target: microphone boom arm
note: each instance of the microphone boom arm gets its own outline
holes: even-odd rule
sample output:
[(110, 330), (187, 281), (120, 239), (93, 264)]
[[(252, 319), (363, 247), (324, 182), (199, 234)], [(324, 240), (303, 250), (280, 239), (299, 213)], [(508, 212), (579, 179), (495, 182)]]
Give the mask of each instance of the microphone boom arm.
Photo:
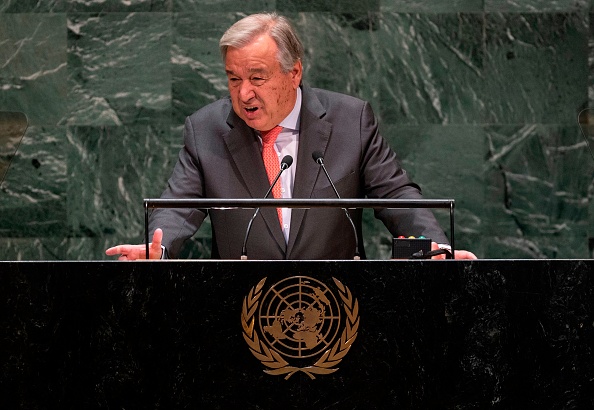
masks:
[[(327, 171), (323, 162), (323, 157), (320, 152), (315, 151), (312, 155), (313, 159), (320, 165), (332, 187), (335, 193), (337, 198), (341, 199), (341, 198), (334, 184)], [(346, 208), (342, 208), (344, 212), (352, 227), (355, 237), (355, 251), (353, 260), (360, 260), (359, 243), (357, 230), (353, 221), (347, 209)]]

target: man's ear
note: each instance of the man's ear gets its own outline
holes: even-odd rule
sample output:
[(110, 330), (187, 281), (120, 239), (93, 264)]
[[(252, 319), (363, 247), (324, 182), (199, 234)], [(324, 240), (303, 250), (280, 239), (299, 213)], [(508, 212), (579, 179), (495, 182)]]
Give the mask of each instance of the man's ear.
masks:
[(295, 89), (296, 89), (300, 86), (302, 78), (303, 70), (301, 60), (298, 60), (294, 65), (292, 70), (291, 71), (292, 81), (294, 88)]

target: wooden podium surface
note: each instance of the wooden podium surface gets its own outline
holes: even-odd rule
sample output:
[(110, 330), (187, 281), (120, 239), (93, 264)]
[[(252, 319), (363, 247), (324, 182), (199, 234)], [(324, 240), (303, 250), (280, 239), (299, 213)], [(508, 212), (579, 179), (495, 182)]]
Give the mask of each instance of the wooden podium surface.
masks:
[(296, 409), (481, 408), (594, 408), (594, 375), (593, 260), (482, 260), (476, 261), (210, 261), (104, 262), (0, 262), (1, 323), (0, 346), (2, 370), (0, 378), (0, 408), (105, 408)]

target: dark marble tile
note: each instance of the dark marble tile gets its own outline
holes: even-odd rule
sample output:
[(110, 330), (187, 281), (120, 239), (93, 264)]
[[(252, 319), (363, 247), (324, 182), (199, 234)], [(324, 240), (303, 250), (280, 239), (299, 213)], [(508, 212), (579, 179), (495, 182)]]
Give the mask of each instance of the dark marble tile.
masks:
[(232, 13), (175, 13), (173, 19), (173, 33), (172, 37), (171, 66), (173, 109), (172, 121), (174, 126), (183, 125), (185, 118), (198, 109), (228, 94), (226, 77), (223, 63), (219, 50), (218, 42), (224, 31), (242, 17)]
[(66, 200), (67, 196), (66, 189), (67, 182), (66, 159), (64, 152), (64, 147), (66, 143), (66, 133), (64, 127), (29, 127), (7, 173), (0, 192), (0, 238), (20, 238), (67, 237), (66, 221), (67, 209)]
[(276, 0), (276, 7), (278, 11), (282, 13), (301, 12), (320, 12), (343, 13), (356, 13), (375, 12), (380, 11), (380, 0)]
[(70, 95), (72, 106), (66, 119), (68, 125), (113, 125), (148, 124), (170, 119), (171, 107), (171, 78), (170, 63), (171, 33), (171, 15), (163, 13), (110, 13), (97, 15), (87, 14), (68, 14), (68, 61), (71, 90)]
[(487, 55), (483, 87), (485, 102), (483, 121), (487, 123), (554, 123), (575, 124), (577, 111), (587, 102), (588, 62), (587, 58), (588, 36), (588, 19), (582, 14), (486, 14), (486, 51)]
[(594, 107), (594, 14), (590, 13), (588, 17), (589, 21), (588, 49), (588, 100), (588, 107)]
[[(2, 237), (0, 240), (0, 260), (5, 261), (55, 261), (73, 259), (89, 259), (87, 258), (80, 258), (81, 254), (77, 253), (72, 259), (67, 256), (67, 251), (69, 239), (65, 237), (40, 237), (18, 238), (6, 238)], [(92, 261), (99, 258), (91, 258)]]
[[(588, 170), (590, 165), (594, 164), (594, 127), (593, 123), (594, 113), (594, 109), (588, 109), (585, 111), (581, 112), (579, 124), (580, 129), (581, 143), (585, 145), (587, 154), (586, 156), (584, 169)], [(588, 227), (587, 231), (589, 254), (589, 258), (594, 258), (594, 175), (593, 173), (588, 190), (588, 199), (589, 203), (588, 212)]]
[(67, 0), (3, 0), (2, 4), (0, 4), (0, 13), (35, 13), (58, 12), (64, 12), (67, 10), (68, 4)]
[(590, 0), (484, 0), (486, 12), (566, 12), (581, 11), (589, 9), (590, 5)]
[(446, 13), (469, 12), (481, 12), (484, 8), (483, 4), (484, 0), (399, 0), (381, 0), (381, 6), (380, 8), (382, 12), (415, 13), (415, 12), (424, 13)]
[[(277, 0), (252, 0), (240, 2), (236, 0), (172, 0), (174, 12), (187, 13), (195, 13), (197, 14), (215, 12), (235, 12), (248, 14), (260, 12), (267, 12), (274, 11)], [(219, 27), (224, 30), (224, 26)]]
[[(424, 197), (430, 199), (452, 199), (456, 201), (454, 216), (455, 220), (455, 248), (470, 250), (480, 257), (495, 258), (499, 257), (498, 252), (487, 254), (483, 250), (486, 242), (484, 229), (485, 219), (484, 211), (485, 199), (484, 184), (485, 133), (482, 126), (434, 126), (430, 125), (412, 126), (385, 125), (381, 127), (383, 134), (397, 154), (403, 166), (422, 190)], [(367, 254), (370, 259), (387, 259), (391, 256), (392, 237), (380, 221), (376, 221), (371, 210), (365, 210), (364, 215), (364, 240)], [(449, 238), (450, 235), (450, 216), (448, 210), (434, 209), (434, 213)]]
[(576, 258), (588, 256), (587, 236), (589, 227), (588, 201), (592, 201), (594, 166), (582, 137), (576, 126), (525, 125), (521, 126), (493, 126), (486, 129), (490, 151), (487, 165), (487, 203), (486, 210), (488, 223), (486, 229), (490, 236), (489, 248), (497, 249), (502, 257), (525, 258)]
[(380, 78), (380, 68), (373, 51), (376, 47), (377, 37), (376, 33), (379, 28), (379, 15), (372, 13), (347, 16), (343, 15), (319, 13), (302, 13), (291, 16), (296, 28), (300, 35), (305, 48), (304, 63), (304, 82), (313, 87), (322, 88), (355, 96), (369, 101), (373, 103), (377, 101), (378, 89)]
[(175, 0), (95, 0), (79, 1), (65, 0), (68, 4), (68, 11), (71, 12), (132, 12), (168, 12), (172, 10), (172, 2)]
[(67, 0), (3, 0), (4, 5), (0, 5), (0, 13), (20, 13), (75, 12), (159, 12), (171, 11), (171, 4), (173, 0), (91, 0), (87, 1)]
[[(485, 219), (484, 210), (485, 199), (484, 162), (486, 151), (484, 130), (481, 126), (463, 125), (440, 126), (436, 125), (410, 126), (391, 126), (384, 127), (385, 136), (400, 158), (402, 164), (415, 182), (420, 185), (424, 196), (433, 199), (452, 199), (456, 201), (454, 214), (455, 220), (455, 240), (457, 249), (467, 249), (482, 257), (498, 257), (494, 255), (483, 255), (482, 251)], [(433, 210), (446, 234), (450, 235), (450, 216), (448, 210)]]
[(31, 124), (52, 126), (57, 124), (67, 111), (66, 97), (68, 89), (67, 79), (66, 39), (65, 32), (66, 16), (62, 14), (43, 15), (35, 14), (0, 14), (0, 90), (0, 110), (21, 111), (27, 115)]
[(377, 59), (381, 69), (380, 97), (381, 105), (381, 120), (387, 123), (410, 124), (450, 124), (479, 123), (484, 104), (481, 92), (484, 80), (483, 16), (475, 14), (408, 14), (382, 13), (377, 53)]
[(142, 243), (144, 236), (144, 216), (143, 199), (159, 197), (173, 168), (179, 142), (173, 142), (168, 125), (162, 126), (153, 125), (149, 126), (136, 125), (127, 127), (69, 127), (68, 178), (68, 193), (69, 201), (68, 224), (73, 236), (77, 237), (102, 238), (114, 245), (118, 243)]

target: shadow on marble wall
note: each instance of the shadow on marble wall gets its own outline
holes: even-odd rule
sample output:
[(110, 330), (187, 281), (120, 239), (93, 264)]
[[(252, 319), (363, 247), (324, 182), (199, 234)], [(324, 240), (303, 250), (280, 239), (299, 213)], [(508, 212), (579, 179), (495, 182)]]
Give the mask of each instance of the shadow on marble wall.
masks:
[[(471, 0), (427, 1), (373, 0), (309, 1), (153, 0), (91, 2), (6, 0), (0, 3), (0, 110), (27, 112), (31, 126), (0, 190), (0, 260), (103, 259), (108, 244), (142, 241), (143, 221), (142, 198), (160, 196), (181, 144), (182, 123), (186, 115), (226, 94), (226, 80), (216, 44), (224, 29), (247, 13), (276, 9), (292, 18), (305, 43), (305, 80), (311, 85), (349, 94), (369, 100), (380, 118), (382, 132), (428, 198), (456, 198), (456, 244), (489, 258), (591, 258), (588, 244), (594, 234), (594, 164), (575, 118), (594, 96), (589, 55), (594, 61), (591, 1), (581, 0), (549, 1)], [(370, 213), (365, 214), (366, 245), (371, 258), (388, 258), (391, 236)], [(210, 227), (207, 222), (186, 249), (185, 256), (195, 258), (209, 256)], [(437, 214), (444, 227), (448, 227), (447, 215)]]

